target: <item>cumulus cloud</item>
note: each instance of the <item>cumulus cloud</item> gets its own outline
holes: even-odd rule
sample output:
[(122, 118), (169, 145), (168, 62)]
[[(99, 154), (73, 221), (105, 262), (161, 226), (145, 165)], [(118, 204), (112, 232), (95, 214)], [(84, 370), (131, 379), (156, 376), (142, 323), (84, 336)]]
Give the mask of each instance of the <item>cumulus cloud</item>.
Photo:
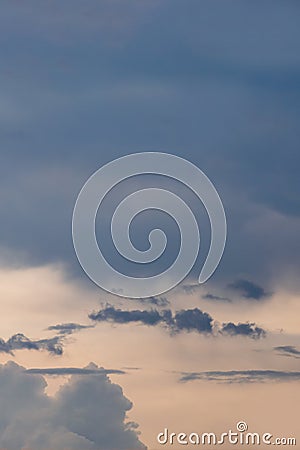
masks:
[(27, 338), (23, 333), (19, 333), (14, 335), (6, 341), (0, 338), (0, 352), (4, 353), (8, 353), (13, 355), (15, 350), (21, 350), (25, 349), (30, 350), (47, 350), (50, 354), (59, 355), (63, 355), (63, 348), (61, 338), (57, 336), (47, 339), (34, 340)]
[(281, 371), (273, 370), (247, 370), (245, 371), (219, 371), (197, 372), (183, 372), (180, 381), (185, 382), (198, 380), (209, 381), (214, 381), (228, 383), (249, 383), (271, 381), (300, 381), (300, 372)]
[(241, 323), (235, 324), (231, 322), (223, 324), (222, 328), (220, 331), (221, 333), (226, 334), (233, 336), (248, 336), (254, 339), (258, 339), (262, 337), (265, 337), (266, 333), (266, 331), (260, 327), (256, 326), (255, 323)]
[(211, 316), (207, 313), (202, 311), (197, 308), (193, 308), (195, 309), (183, 310), (176, 312), (174, 319), (175, 324), (175, 328), (178, 330), (196, 331), (200, 333), (205, 333), (203, 332), (212, 333), (212, 324), (213, 320)]
[(262, 299), (269, 296), (270, 294), (265, 291), (264, 288), (256, 284), (251, 281), (244, 279), (239, 279), (232, 283), (227, 286), (229, 287), (240, 292), (244, 298), (258, 300)]
[(146, 449), (140, 441), (136, 430), (137, 425), (126, 421), (126, 414), (132, 408), (132, 404), (123, 394), (121, 387), (111, 382), (104, 371), (91, 363), (86, 369), (89, 373), (73, 375), (67, 383), (63, 385), (55, 397), (50, 397), (45, 394), (46, 382), (40, 374), (31, 373), (15, 363), (10, 362), (5, 365), (0, 366), (0, 396), (1, 400), (0, 419), (0, 447), (9, 450), (20, 450), (24, 448), (29, 448), (33, 450), (62, 450), (67, 448), (71, 450), (111, 450)]
[(257, 326), (253, 323), (241, 323), (235, 324), (231, 322), (223, 324), (221, 328), (208, 313), (204, 312), (197, 308), (192, 309), (180, 310), (174, 313), (168, 309), (160, 311), (155, 309), (147, 310), (134, 310), (130, 311), (118, 309), (110, 305), (108, 305), (97, 312), (93, 312), (88, 316), (91, 320), (99, 322), (108, 322), (120, 324), (135, 323), (151, 326), (155, 326), (162, 325), (171, 332), (172, 335), (183, 331), (191, 332), (193, 331), (205, 334), (212, 334), (214, 329), (219, 334), (235, 336), (244, 336), (254, 338), (260, 338), (266, 335), (265, 330)]

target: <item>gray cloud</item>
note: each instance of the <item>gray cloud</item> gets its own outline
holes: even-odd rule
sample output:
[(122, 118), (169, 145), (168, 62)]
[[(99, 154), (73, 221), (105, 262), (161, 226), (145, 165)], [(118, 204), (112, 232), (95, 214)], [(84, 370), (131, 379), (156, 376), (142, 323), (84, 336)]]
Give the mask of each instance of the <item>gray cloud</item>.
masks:
[(300, 351), (294, 346), (287, 345), (285, 346), (280, 346), (274, 347), (274, 350), (278, 352), (282, 355), (292, 357), (298, 359), (300, 358)]
[(107, 369), (99, 368), (91, 366), (92, 367), (86, 368), (63, 367), (55, 368), (38, 368), (26, 369), (26, 373), (30, 374), (51, 375), (57, 376), (62, 375), (92, 375), (103, 374), (107, 375), (112, 374), (125, 374), (124, 370), (111, 369)]
[(25, 350), (23, 349), (32, 350), (47, 350), (50, 354), (59, 355), (63, 355), (63, 349), (62, 342), (61, 338), (57, 336), (52, 338), (46, 339), (34, 340), (27, 338), (23, 333), (19, 333), (14, 335), (6, 341), (0, 338), (0, 352), (12, 354), (16, 350)]
[(194, 294), (198, 289), (199, 291), (200, 285), (195, 283), (191, 283), (189, 284), (180, 284), (179, 287), (185, 294), (189, 295)]
[(213, 333), (213, 325), (215, 325), (215, 331), (219, 334), (234, 336), (243, 336), (258, 339), (266, 336), (266, 331), (258, 326), (254, 323), (241, 323), (235, 324), (231, 322), (224, 324), (220, 327), (208, 313), (204, 312), (197, 308), (192, 309), (180, 310), (174, 313), (170, 310), (165, 310), (159, 311), (154, 309), (148, 310), (137, 310), (127, 311), (115, 308), (114, 306), (108, 305), (97, 312), (94, 312), (89, 315), (90, 319), (97, 322), (108, 322), (120, 324), (136, 323), (151, 326), (163, 325), (171, 334), (175, 334), (184, 331), (190, 332), (194, 331), (200, 333), (209, 334)]
[[(202, 289), (202, 285), (196, 284), (198, 283), (194, 283), (186, 284), (184, 283), (179, 285), (179, 289), (183, 291), (185, 295), (191, 295)], [(206, 294), (202, 295), (202, 299), (207, 300), (225, 302), (233, 302), (230, 298), (222, 296), (212, 294), (208, 292)]]
[(49, 331), (56, 331), (61, 335), (67, 335), (72, 334), (75, 332), (85, 329), (93, 328), (93, 326), (91, 325), (83, 325), (75, 323), (65, 323), (63, 324), (59, 324), (47, 327)]
[(233, 336), (247, 336), (254, 339), (258, 339), (266, 336), (266, 331), (260, 327), (256, 326), (256, 324), (254, 323), (241, 323), (235, 324), (231, 322), (223, 324), (223, 325), (220, 331), (221, 333), (226, 334)]
[(170, 303), (167, 299), (166, 297), (153, 296), (143, 299), (134, 299), (141, 303), (154, 305), (160, 307), (165, 307), (169, 305)]
[(202, 299), (215, 301), (228, 302), (232, 302), (231, 298), (219, 296), (208, 293), (201, 297), (204, 298)]
[(203, 312), (197, 308), (189, 310), (182, 310), (177, 312), (173, 315), (172, 310), (164, 310), (160, 311), (152, 309), (153, 310), (138, 310), (126, 311), (110, 306), (106, 306), (105, 308), (97, 312), (92, 313), (88, 316), (92, 320), (100, 322), (104, 321), (122, 324), (135, 322), (150, 326), (155, 326), (162, 323), (165, 326), (173, 333), (183, 331), (196, 331), (200, 333), (211, 333), (212, 329), (212, 319), (207, 313)]
[(146, 448), (139, 440), (135, 423), (126, 422), (126, 413), (132, 409), (132, 403), (124, 396), (120, 386), (111, 382), (105, 373), (94, 364), (90, 364), (87, 368), (91, 373), (84, 376), (73, 375), (67, 383), (63, 385), (54, 397), (47, 396), (45, 392), (46, 382), (41, 375), (27, 372), (24, 368), (14, 363), (10, 362), (0, 367), (0, 395), (2, 407), (0, 411), (0, 447), (9, 450), (20, 450), (25, 447), (34, 450), (46, 450), (50, 449), (62, 450), (67, 448), (71, 450), (125, 450), (130, 449), (141, 450)]
[(175, 313), (174, 321), (175, 323), (175, 330), (181, 331), (182, 330), (192, 331), (196, 331), (200, 333), (212, 333), (212, 324), (213, 320), (211, 316), (207, 313), (202, 311), (197, 308), (193, 308), (195, 309), (183, 310), (179, 311)]
[(165, 315), (169, 312), (154, 310), (138, 310), (126, 311), (119, 309), (117, 309), (113, 306), (107, 306), (100, 311), (91, 313), (89, 316), (90, 319), (98, 322), (102, 322), (106, 321), (111, 322), (122, 324), (134, 322), (138, 322), (147, 325), (157, 325), (157, 324), (165, 321)]
[(236, 290), (241, 293), (244, 298), (251, 299), (259, 300), (268, 297), (270, 294), (265, 291), (263, 287), (259, 286), (259, 285), (248, 280), (242, 279), (240, 279), (228, 285), (228, 287), (233, 289)]
[(247, 370), (245, 371), (219, 371), (197, 372), (183, 372), (180, 381), (183, 382), (195, 381), (196, 380), (211, 381), (229, 383), (248, 383), (263, 382), (272, 381), (276, 382), (283, 381), (300, 381), (300, 372), (279, 371), (275, 370)]
[[(196, 283), (192, 283), (188, 284), (180, 284), (179, 287), (186, 295), (191, 295), (198, 291), (202, 290), (202, 285), (200, 285)], [(201, 296), (205, 300), (218, 301), (225, 302), (229, 302), (233, 301), (230, 298), (222, 296), (211, 294), (209, 292)]]

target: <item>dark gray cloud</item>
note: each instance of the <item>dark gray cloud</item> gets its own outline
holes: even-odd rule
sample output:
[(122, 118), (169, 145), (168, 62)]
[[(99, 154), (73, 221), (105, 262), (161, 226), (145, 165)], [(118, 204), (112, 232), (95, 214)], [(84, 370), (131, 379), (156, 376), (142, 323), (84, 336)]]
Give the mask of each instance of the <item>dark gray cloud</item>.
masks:
[(280, 346), (274, 347), (274, 351), (275, 351), (282, 355), (292, 357), (298, 359), (300, 358), (300, 350), (299, 350), (294, 346), (287, 345), (285, 346)]
[(45, 391), (47, 385), (42, 375), (28, 372), (25, 368), (10, 362), (0, 366), (0, 395), (2, 407), (0, 411), (0, 447), (9, 450), (19, 450), (27, 447), (33, 450), (63, 449), (78, 450), (145, 450), (145, 446), (139, 441), (137, 424), (126, 421), (126, 414), (131, 410), (133, 405), (124, 395), (120, 386), (111, 382), (106, 373), (94, 364), (88, 366), (84, 369), (91, 372), (84, 375), (77, 373), (71, 376), (69, 381), (63, 385), (54, 397), (49, 397)]
[(241, 323), (235, 324), (231, 322), (223, 324), (223, 325), (220, 331), (222, 334), (226, 334), (232, 336), (247, 336), (254, 339), (258, 339), (266, 336), (266, 331), (260, 327), (256, 326), (256, 324), (254, 323)]
[(99, 322), (109, 322), (122, 324), (135, 322), (150, 326), (154, 326), (162, 324), (168, 328), (172, 333), (183, 331), (196, 331), (200, 333), (211, 333), (213, 320), (210, 315), (196, 308), (188, 310), (177, 311), (173, 316), (172, 310), (164, 310), (160, 311), (152, 309), (153, 310), (139, 310), (125, 311), (111, 306), (107, 306), (100, 311), (91, 313), (89, 316), (90, 319)]
[(248, 299), (261, 300), (271, 295), (265, 291), (263, 287), (251, 281), (244, 279), (239, 279), (234, 282), (229, 284), (228, 287), (232, 289), (236, 290), (241, 293), (243, 297)]
[(119, 309), (117, 309), (113, 306), (107, 306), (97, 312), (90, 313), (89, 317), (90, 319), (99, 322), (110, 322), (122, 324), (128, 323), (137, 322), (141, 323), (145, 325), (150, 325), (152, 326), (165, 321), (165, 314), (169, 312), (154, 310), (138, 310), (126, 311)]
[(65, 323), (63, 324), (59, 324), (47, 327), (49, 331), (57, 331), (59, 335), (67, 335), (72, 334), (75, 332), (80, 331), (84, 329), (88, 329), (94, 327), (91, 325), (83, 325), (75, 323)]
[(300, 381), (300, 372), (279, 371), (275, 370), (246, 370), (244, 371), (219, 371), (197, 372), (183, 372), (180, 381), (183, 382), (195, 381), (196, 380), (211, 381), (227, 383), (246, 383), (265, 382), (272, 381), (276, 382), (285, 381), (287, 382), (292, 381)]
[(181, 331), (182, 330), (192, 331), (196, 331), (200, 333), (212, 333), (212, 326), (213, 318), (207, 313), (202, 311), (197, 308), (193, 308), (195, 309), (183, 310), (179, 311), (175, 313), (174, 321), (175, 325), (175, 330)]
[(54, 368), (38, 368), (26, 369), (26, 373), (30, 374), (51, 375), (55, 376), (64, 375), (92, 375), (103, 374), (107, 375), (112, 374), (125, 374), (124, 370), (110, 369), (106, 369), (99, 367), (92, 367), (87, 368), (62, 367)]
[(45, 350), (54, 355), (63, 355), (63, 347), (61, 337), (57, 336), (52, 338), (46, 339), (34, 340), (27, 338), (23, 333), (18, 333), (9, 338), (7, 341), (0, 339), (0, 352), (5, 353), (13, 354), (15, 350), (25, 350), (23, 349), (32, 350)]
[(97, 322), (108, 322), (120, 324), (136, 323), (151, 326), (163, 325), (172, 335), (184, 331), (190, 332), (194, 331), (200, 333), (209, 334), (213, 333), (213, 328), (215, 324), (215, 333), (220, 334), (234, 336), (243, 336), (258, 339), (266, 336), (266, 331), (258, 326), (254, 323), (241, 323), (235, 324), (231, 322), (223, 324), (221, 328), (208, 313), (204, 312), (197, 308), (192, 309), (180, 310), (173, 313), (170, 309), (160, 311), (155, 309), (147, 310), (126, 310), (118, 309), (111, 305), (107, 305), (102, 309), (96, 312), (92, 312), (89, 316), (90, 319)]

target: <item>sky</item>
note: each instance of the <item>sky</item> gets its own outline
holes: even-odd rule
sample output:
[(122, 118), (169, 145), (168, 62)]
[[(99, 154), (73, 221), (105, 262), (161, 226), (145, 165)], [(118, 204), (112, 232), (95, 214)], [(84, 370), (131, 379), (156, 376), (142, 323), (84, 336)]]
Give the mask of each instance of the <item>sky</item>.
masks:
[[(218, 0), (95, 0), (35, 1), (3, 0), (1, 5), (0, 134), (0, 297), (2, 302), (0, 344), (0, 448), (8, 450), (113, 450), (160, 449), (156, 436), (167, 428), (172, 432), (225, 432), (244, 420), (251, 432), (270, 432), (276, 437), (295, 437), (300, 450), (298, 413), (300, 370), (299, 236), (300, 228), (299, 142), (300, 134), (300, 50), (299, 3), (293, 0), (228, 1)], [(128, 180), (106, 203), (96, 222), (97, 240), (114, 266), (133, 275), (145, 270), (119, 257), (107, 235), (115, 206), (134, 191), (152, 186), (173, 189), (193, 210), (201, 231), (201, 248), (193, 269), (180, 284), (162, 295), (131, 299), (108, 293), (90, 281), (78, 262), (72, 243), (72, 215), (77, 196), (87, 179), (103, 165), (119, 157), (138, 152), (166, 152), (184, 158), (196, 165), (210, 178), (221, 197), (226, 214), (228, 233), (224, 255), (215, 273), (204, 285), (198, 285), (197, 279), (209, 248), (210, 232), (208, 215), (188, 188), (153, 175)], [(132, 228), (133, 244), (141, 250), (147, 249), (149, 232), (158, 227), (165, 229), (169, 245), (149, 273), (161, 273), (174, 259), (181, 243), (177, 227), (165, 215), (152, 210), (141, 214)], [(183, 448), (178, 443), (164, 448)]]

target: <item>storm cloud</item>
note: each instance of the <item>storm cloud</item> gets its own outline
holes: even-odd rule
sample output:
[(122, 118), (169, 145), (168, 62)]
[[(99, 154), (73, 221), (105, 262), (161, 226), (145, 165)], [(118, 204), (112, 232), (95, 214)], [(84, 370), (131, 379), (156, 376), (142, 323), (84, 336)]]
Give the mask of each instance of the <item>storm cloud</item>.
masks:
[[(1, 188), (0, 206), (3, 211), (0, 246), (10, 263), (25, 264), (66, 263), (79, 278), (84, 276), (74, 256), (70, 228), (72, 213), (77, 194), (88, 177), (102, 165), (112, 159), (136, 151), (168, 151), (193, 161), (213, 179), (224, 203), (231, 235), (221, 268), (214, 276), (226, 284), (234, 278), (243, 276), (269, 288), (273, 280), (272, 273), (284, 274), (292, 264), (299, 264), (299, 218), (300, 214), (298, 173), (299, 161), (299, 80), (300, 68), (297, 43), (300, 34), (297, 18), (297, 3), (275, 2), (271, 11), (266, 3), (230, 5), (218, 0), (217, 8), (208, 0), (201, 2), (191, 0), (189, 8), (178, 0), (151, 3), (139, 2), (96, 2), (83, 8), (80, 2), (52, 2), (41, 8), (32, 0), (25, 4), (7, 1), (3, 4), (0, 27), (8, 40), (7, 50), (3, 55), (3, 64), (7, 69), (0, 73), (1, 86), (5, 86), (0, 111), (2, 121)], [(265, 292), (247, 290), (240, 293), (260, 298)], [(215, 26), (211, 27), (206, 17), (214, 17)], [(298, 284), (298, 277), (293, 275), (293, 283)]]

